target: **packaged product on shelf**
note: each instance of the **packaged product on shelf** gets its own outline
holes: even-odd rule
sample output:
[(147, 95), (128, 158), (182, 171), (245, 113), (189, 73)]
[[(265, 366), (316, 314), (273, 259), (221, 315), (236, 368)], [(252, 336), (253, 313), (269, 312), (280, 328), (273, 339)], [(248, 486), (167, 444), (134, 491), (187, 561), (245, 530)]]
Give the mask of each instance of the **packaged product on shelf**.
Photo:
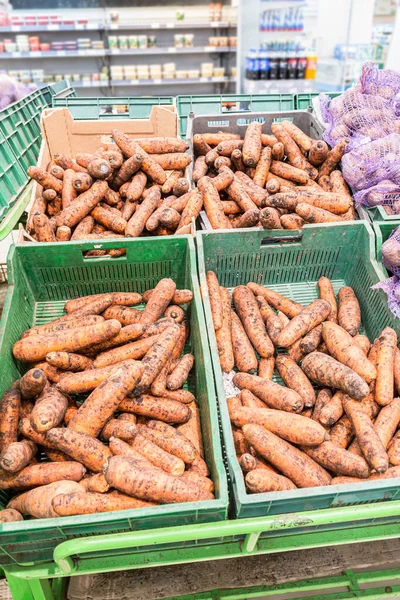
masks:
[(175, 47), (179, 48), (183, 48), (185, 44), (185, 38), (184, 34), (179, 33), (174, 35), (174, 43)]
[(118, 45), (120, 49), (127, 50), (128, 48), (128, 36), (118, 36)]
[(184, 46), (187, 47), (193, 47), (194, 35), (195, 34), (185, 34), (184, 39)]
[(200, 76), (200, 71), (196, 69), (191, 69), (187, 71), (188, 78), (195, 79), (199, 78)]
[(109, 36), (108, 39), (108, 45), (110, 49), (113, 49), (118, 48), (118, 36)]
[(147, 38), (147, 44), (149, 48), (153, 48), (156, 47), (156, 43), (157, 41), (155, 36), (153, 35), (149, 35)]
[(200, 67), (201, 77), (212, 77), (213, 71), (214, 66), (213, 63), (201, 63)]
[(138, 38), (138, 47), (139, 49), (143, 49), (148, 47), (148, 39), (146, 35), (139, 35)]
[(177, 70), (176, 73), (176, 78), (178, 79), (182, 79), (188, 77), (188, 71), (184, 70)]
[(138, 48), (138, 36), (136, 35), (132, 35), (128, 37), (128, 45), (130, 49), (134, 49)]
[(225, 68), (223, 67), (214, 67), (213, 69), (212, 76), (215, 77), (224, 77), (225, 73)]

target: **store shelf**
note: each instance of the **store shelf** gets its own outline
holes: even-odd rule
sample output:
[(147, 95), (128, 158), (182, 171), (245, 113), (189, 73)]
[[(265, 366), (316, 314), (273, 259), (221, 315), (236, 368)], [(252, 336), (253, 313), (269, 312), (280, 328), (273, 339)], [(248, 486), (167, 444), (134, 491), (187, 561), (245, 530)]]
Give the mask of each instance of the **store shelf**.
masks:
[(75, 88), (96, 88), (109, 87), (109, 81), (107, 80), (105, 81), (95, 81), (91, 82), (73, 81), (71, 82), (71, 86)]
[(233, 82), (236, 78), (229, 76), (225, 76), (223, 77), (213, 77), (209, 78), (203, 77), (192, 79), (192, 78), (158, 79), (148, 79), (126, 80), (110, 80), (110, 86), (142, 86), (165, 85), (182, 85), (216, 83)]
[(26, 25), (20, 26), (6, 26), (0, 27), (0, 33), (46, 32), (53, 31), (93, 31), (97, 30), (108, 31), (115, 31), (155, 29), (206, 29), (229, 28), (237, 28), (237, 23), (228, 21), (220, 22), (214, 22), (192, 23), (183, 21), (181, 22), (156, 23), (152, 22), (129, 24), (114, 24), (106, 25), (102, 23), (89, 23), (86, 25), (74, 24), (76, 25), (44, 25), (30, 26)]
[(292, 8), (304, 7), (308, 3), (303, 0), (291, 0), (286, 1), (272, 0), (263, 0), (260, 5), (261, 7), (261, 14), (268, 10), (286, 10)]
[(160, 47), (137, 49), (130, 49), (126, 50), (120, 49), (111, 49), (106, 51), (107, 55), (113, 56), (136, 55), (143, 55), (172, 54), (190, 54), (213, 53), (223, 53), (236, 52), (236, 47), (200, 46), (196, 47), (181, 48), (171, 47)]
[(75, 51), (59, 50), (57, 51), (38, 51), (24, 52), (0, 53), (0, 60), (9, 59), (26, 59), (49, 58), (60, 58), (65, 57), (65, 58), (88, 57), (102, 57), (107, 55), (107, 50), (79, 50)]
[(167, 29), (209, 29), (237, 27), (237, 23), (226, 21), (192, 23), (183, 21), (177, 22), (166, 22), (162, 23), (144, 22), (132, 24), (112, 24), (105, 27), (106, 30), (124, 30)]

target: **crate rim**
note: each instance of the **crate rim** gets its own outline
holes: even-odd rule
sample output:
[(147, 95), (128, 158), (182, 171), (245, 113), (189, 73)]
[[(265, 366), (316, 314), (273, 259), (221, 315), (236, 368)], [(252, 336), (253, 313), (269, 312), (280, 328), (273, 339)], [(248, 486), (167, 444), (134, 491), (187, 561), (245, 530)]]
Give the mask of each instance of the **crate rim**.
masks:
[[(160, 505), (147, 508), (135, 509), (130, 509), (119, 511), (43, 519), (36, 519), (25, 521), (0, 524), (0, 546), (2, 534), (17, 533), (33, 530), (44, 530), (53, 528), (73, 526), (85, 524), (100, 524), (105, 521), (116, 520), (138, 520), (151, 514), (159, 515), (168, 514), (172, 511), (178, 516), (192, 509), (194, 502), (179, 503)], [(196, 512), (212, 507), (216, 510), (224, 510), (227, 515), (229, 504), (229, 497), (226, 471), (224, 466), (215, 392), (215, 387), (206, 375), (207, 394), (209, 399), (210, 427), (214, 440), (220, 443), (213, 448), (213, 456), (219, 481), (219, 497), (212, 500), (196, 501)], [(197, 272), (194, 239), (189, 234), (179, 236), (171, 236), (169, 243), (186, 241), (187, 245), (194, 295), (197, 299), (199, 307), (198, 314), (200, 331), (205, 331), (206, 327)], [(4, 307), (3, 316), (0, 321), (0, 332), (2, 332), (8, 310), (11, 303), (14, 284), (14, 273), (12, 267), (12, 258), (17, 251), (28, 252), (31, 247), (38, 248), (37, 244), (29, 242), (21, 244), (12, 244), (9, 250), (7, 258), (7, 267), (9, 275), (9, 286)], [(81, 251), (103, 248), (125, 247), (127, 243), (131, 245), (142, 243), (144, 238), (134, 238), (127, 240), (121, 240), (105, 240), (100, 243), (96, 242), (73, 241), (69, 244), (69, 248), (74, 247)], [(202, 344), (204, 353), (205, 373), (213, 373), (210, 352), (208, 342)], [(41, 244), (41, 247), (51, 247), (56, 251), (66, 246), (64, 242), (49, 242)], [(160, 237), (153, 240), (154, 244), (162, 245), (166, 238)], [(110, 257), (113, 263), (120, 263), (125, 261), (124, 257), (116, 258)], [(96, 260), (110, 262), (107, 258), (102, 258)], [(215, 522), (221, 522), (227, 518)]]
[[(214, 368), (214, 378), (222, 425), (221, 433), (224, 444), (230, 477), (236, 486), (232, 486), (235, 499), (235, 510), (239, 501), (240, 507), (245, 500), (246, 507), (262, 503), (267, 504), (276, 500), (289, 500), (293, 498), (293, 491), (299, 499), (312, 495), (316, 498), (325, 495), (327, 488), (334, 494), (350, 491), (355, 493), (363, 491), (365, 487), (364, 483), (325, 486), (292, 490), (279, 492), (270, 492), (259, 494), (248, 494), (244, 484), (244, 478), (240, 469), (235, 453), (232, 454), (233, 440), (231, 425), (226, 399), (226, 395), (223, 386), (221, 372), (216, 373)], [(208, 298), (208, 290), (205, 276), (206, 272), (204, 259), (203, 242), (203, 236), (232, 232), (228, 230), (200, 231), (196, 232), (197, 253), (199, 278), (203, 301), (203, 307), (207, 321), (212, 322), (211, 311)], [(383, 267), (376, 259), (375, 246), (375, 238), (373, 229), (367, 221), (360, 221), (355, 223), (345, 222), (329, 224), (334, 227), (365, 228), (368, 234), (369, 242), (369, 258), (378, 273), (381, 280), (386, 279)], [(209, 344), (213, 367), (218, 368), (219, 362), (216, 347), (215, 331), (210, 327), (207, 330), (209, 337)], [(298, 233), (295, 229), (291, 235), (294, 239), (294, 243), (301, 242), (303, 235), (308, 236), (316, 229), (321, 229), (321, 224), (310, 224), (307, 229), (303, 228), (300, 239), (296, 239)], [(261, 242), (267, 230), (253, 229), (251, 234)], [(279, 234), (282, 230), (271, 230), (267, 233), (277, 239), (276, 244), (279, 244)], [(370, 482), (368, 484), (376, 484), (368, 489), (377, 489), (382, 485), (382, 481)], [(243, 234), (248, 232), (247, 228), (234, 230)], [(228, 440), (231, 450), (226, 447), (225, 439)], [(282, 513), (283, 518), (290, 513)], [(400, 478), (395, 478), (400, 483)]]

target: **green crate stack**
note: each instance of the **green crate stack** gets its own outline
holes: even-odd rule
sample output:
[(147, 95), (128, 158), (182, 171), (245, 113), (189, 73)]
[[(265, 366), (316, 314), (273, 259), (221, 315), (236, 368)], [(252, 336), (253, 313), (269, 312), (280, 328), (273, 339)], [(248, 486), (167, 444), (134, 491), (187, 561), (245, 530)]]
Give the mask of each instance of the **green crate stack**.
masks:
[(229, 94), (208, 96), (204, 95), (177, 96), (176, 101), (177, 108), (180, 119), (180, 134), (182, 138), (186, 138), (187, 124), (189, 114), (193, 112), (195, 116), (214, 114), (217, 115), (229, 112), (233, 113), (242, 112), (272, 112), (293, 110), (296, 106), (293, 94), (269, 94), (261, 95)]
[[(12, 345), (28, 327), (55, 319), (62, 314), (65, 300), (79, 296), (112, 291), (137, 291), (141, 293), (151, 288), (163, 277), (171, 277), (179, 288), (193, 290), (194, 298), (188, 308), (190, 331), (190, 351), (195, 355), (195, 366), (192, 384), (200, 410), (206, 460), (215, 486), (215, 500), (160, 506), (151, 508), (55, 519), (43, 519), (3, 524), (0, 533), (0, 564), (33, 563), (52, 560), (54, 548), (61, 542), (73, 537), (175, 526), (226, 520), (228, 505), (228, 492), (219, 434), (217, 409), (212, 377), (212, 369), (205, 331), (205, 323), (197, 277), (194, 242), (188, 235), (168, 238), (135, 239), (102, 243), (102, 248), (126, 248), (126, 256), (112, 259), (105, 257), (85, 258), (82, 253), (95, 247), (94, 243), (46, 244), (27, 244), (12, 246), (8, 260), (9, 288), (0, 325), (3, 335), (0, 345), (0, 394), (16, 380), (29, 367), (14, 360), (12, 356)], [(3, 491), (0, 502), (3, 507), (7, 499)]]
[(270, 288), (304, 305), (318, 298), (317, 280), (322, 276), (330, 277), (336, 293), (344, 284), (353, 287), (361, 305), (364, 331), (370, 339), (375, 339), (385, 326), (391, 326), (400, 334), (400, 322), (393, 317), (388, 309), (386, 295), (381, 291), (371, 290), (371, 286), (387, 277), (375, 258), (374, 236), (371, 227), (362, 221), (357, 223), (332, 224), (328, 229), (317, 225), (310, 225), (301, 232), (286, 231), (284, 241), (279, 231), (240, 231), (226, 234), (217, 232), (197, 232), (198, 263), (200, 283), (203, 294), (203, 300), (222, 425), (222, 429), (237, 517), (245, 518), (322, 509), (332, 507), (400, 498), (400, 481), (395, 479), (365, 484), (347, 485), (250, 495), (246, 493), (243, 476), (236, 457), (217, 349), (206, 283), (206, 273), (209, 269), (215, 272), (221, 285), (231, 289), (236, 286), (252, 281)]
[(382, 245), (390, 236), (392, 232), (400, 226), (400, 221), (396, 222), (384, 222), (381, 221), (377, 222), (373, 222), (372, 224), (375, 235), (376, 243), (376, 251), (377, 259), (380, 263), (382, 260)]
[(299, 110), (307, 110), (313, 107), (313, 102), (312, 104), (313, 99), (317, 97), (322, 93), (326, 95), (331, 98), (334, 98), (342, 94), (342, 92), (312, 92), (310, 93), (301, 93), (295, 95), (295, 108)]
[[(172, 105), (174, 99), (170, 96), (163, 96), (159, 97), (90, 97), (53, 97), (52, 103), (53, 107), (64, 107), (68, 108), (74, 119), (82, 120), (89, 119), (107, 119), (114, 120), (119, 118), (124, 119), (128, 118), (133, 119), (147, 119), (150, 115), (153, 106)], [(126, 112), (114, 113), (110, 110), (112, 106), (128, 106), (128, 115)]]
[(41, 143), (40, 117), (43, 109), (50, 107), (52, 98), (58, 94), (75, 93), (65, 80), (35, 91), (0, 111), (0, 240), (4, 239), (14, 227), (28, 203), (30, 195), (26, 187), (29, 179), (26, 171), (29, 165), (36, 165)]

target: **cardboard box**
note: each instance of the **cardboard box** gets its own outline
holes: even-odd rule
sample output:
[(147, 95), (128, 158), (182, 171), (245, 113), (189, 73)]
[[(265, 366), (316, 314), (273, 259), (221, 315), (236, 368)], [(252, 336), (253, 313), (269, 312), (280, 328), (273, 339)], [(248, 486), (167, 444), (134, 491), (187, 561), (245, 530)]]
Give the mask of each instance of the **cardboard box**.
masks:
[[(72, 158), (79, 152), (93, 153), (103, 144), (108, 144), (110, 148), (115, 147), (111, 133), (113, 129), (119, 129), (132, 138), (149, 137), (179, 137), (179, 119), (175, 107), (171, 105), (164, 106), (153, 106), (149, 119), (103, 120), (75, 120), (67, 108), (53, 108), (44, 110), (41, 117), (42, 143), (38, 159), (37, 166), (43, 169), (47, 168), (52, 156), (57, 153), (62, 153)], [(30, 203), (27, 209), (28, 214), (35, 198), (41, 195), (42, 187), (34, 182)], [(21, 227), (18, 242), (29, 241), (37, 242)], [(194, 233), (193, 225), (182, 229), (178, 233)]]

